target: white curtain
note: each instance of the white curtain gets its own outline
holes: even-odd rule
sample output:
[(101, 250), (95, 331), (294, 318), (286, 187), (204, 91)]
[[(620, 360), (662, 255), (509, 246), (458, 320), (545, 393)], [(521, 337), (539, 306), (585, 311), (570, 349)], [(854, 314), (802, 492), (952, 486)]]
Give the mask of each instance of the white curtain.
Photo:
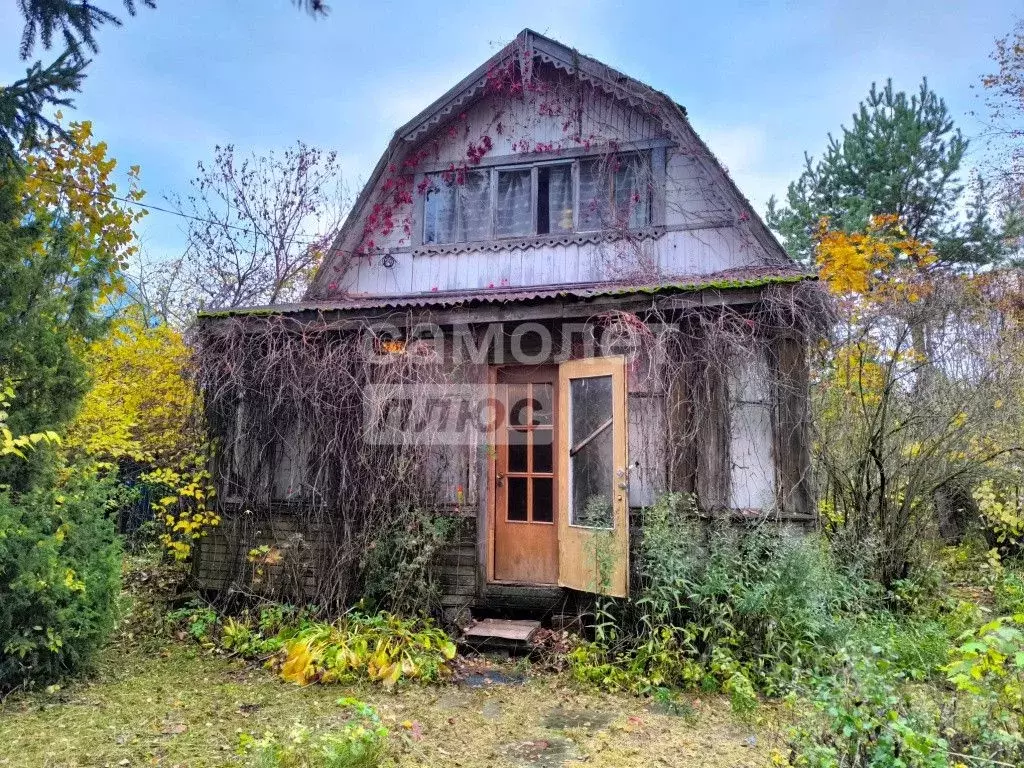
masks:
[(431, 185), (427, 192), (424, 208), (424, 227), (423, 242), (427, 244), (437, 244), (450, 243), (456, 240), (457, 231), (456, 202), (457, 190), (454, 179), (446, 181), (441, 175), (431, 176)]
[(612, 176), (616, 224), (633, 229), (645, 226), (649, 223), (650, 191), (650, 168), (647, 154), (633, 154), (612, 159), (613, 172)]
[(531, 174), (528, 169), (518, 171), (503, 171), (498, 173), (496, 236), (520, 236), (532, 234), (533, 230), (531, 196)]
[(585, 160), (580, 163), (579, 194), (580, 198), (579, 209), (580, 222), (578, 227), (583, 231), (592, 231), (604, 228), (607, 216), (608, 186), (607, 169), (604, 162), (600, 160)]
[(486, 171), (470, 171), (465, 173), (464, 183), (459, 186), (460, 192), (459, 198), (461, 231), (459, 241), (472, 242), (487, 240), (490, 236), (491, 225), (490, 173)]
[(548, 232), (553, 233), (564, 233), (571, 232), (573, 228), (573, 206), (571, 166), (567, 165), (551, 166), (548, 170), (548, 209), (549, 225)]

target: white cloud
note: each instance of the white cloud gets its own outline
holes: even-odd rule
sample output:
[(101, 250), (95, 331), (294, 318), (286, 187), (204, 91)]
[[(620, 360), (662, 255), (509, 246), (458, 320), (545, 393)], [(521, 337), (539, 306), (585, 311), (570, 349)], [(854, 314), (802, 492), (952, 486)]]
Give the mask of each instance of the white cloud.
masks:
[(716, 156), (729, 170), (731, 174), (741, 174), (751, 171), (763, 162), (767, 145), (766, 132), (758, 125), (739, 125), (713, 128), (701, 132), (702, 137)]
[(697, 128), (699, 134), (718, 159), (727, 169), (741, 191), (752, 203), (757, 212), (763, 214), (770, 197), (783, 195), (789, 182), (793, 180), (793, 168), (779, 168), (779, 158), (769, 151), (769, 138), (767, 130), (760, 125), (741, 125), (713, 127), (702, 130)]

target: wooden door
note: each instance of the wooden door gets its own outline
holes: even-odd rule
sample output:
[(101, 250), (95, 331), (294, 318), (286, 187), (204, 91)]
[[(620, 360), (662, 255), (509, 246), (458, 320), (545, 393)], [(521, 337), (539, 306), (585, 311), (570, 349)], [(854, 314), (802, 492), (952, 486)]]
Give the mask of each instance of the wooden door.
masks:
[(556, 500), (557, 476), (557, 430), (555, 414), (558, 374), (556, 366), (526, 366), (498, 369), (495, 392), (501, 417), (494, 428), (495, 454), (494, 476), (493, 579), (497, 581), (534, 584), (556, 584), (558, 579), (558, 536)]
[(559, 474), (559, 584), (579, 590), (624, 597), (628, 594), (628, 531), (626, 432), (626, 393), (624, 360), (621, 356), (565, 362), (560, 366), (558, 386), (559, 400), (559, 428), (562, 438), (558, 452)]

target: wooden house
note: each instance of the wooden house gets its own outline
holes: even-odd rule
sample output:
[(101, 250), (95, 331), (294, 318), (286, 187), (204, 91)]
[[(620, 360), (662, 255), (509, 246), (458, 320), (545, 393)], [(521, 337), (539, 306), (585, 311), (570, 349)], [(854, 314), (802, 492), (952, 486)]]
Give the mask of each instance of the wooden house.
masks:
[[(353, 554), (338, 566), (339, 553), (354, 536), (350, 515), (421, 492), (415, 482), (387, 497), (400, 482), (347, 471), (351, 463), (374, 466), (352, 443), (405, 444), (430, 457), (436, 507), (462, 520), (458, 535), (431, 555), (446, 610), (554, 609), (573, 592), (629, 593), (631, 540), (640, 535), (641, 511), (670, 489), (694, 494), (701, 515), (812, 522), (809, 476), (805, 302), (812, 277), (793, 263), (688, 121), (686, 110), (670, 97), (556, 41), (526, 30), (394, 134), (301, 304), (207, 313), (201, 319), (211, 391), (239, 390), (212, 421), (220, 450), (216, 474), (223, 524), (200, 548), (196, 572), (205, 587), (244, 589), (263, 553), (293, 541), (294, 583), (314, 591), (322, 573), (364, 567)], [(295, 405), (307, 391), (294, 356), (343, 336), (367, 336), (378, 370), (403, 371), (383, 393), (375, 373), (356, 374), (339, 362), (319, 369), (317, 404)], [(450, 401), (459, 407), (428, 411), (411, 437), (408, 418), (389, 421), (386, 401), (400, 391), (407, 402)], [(275, 351), (275, 395), (237, 350), (244, 344)], [(259, 445), (244, 447), (243, 411), (250, 420), (282, 414)], [(339, 408), (349, 395), (333, 389), (342, 372), (364, 390), (363, 407)], [(256, 324), (272, 324), (278, 334), (254, 343)], [(346, 420), (346, 432), (322, 433), (327, 418)], [(487, 417), (458, 420), (451, 413), (478, 413), (483, 402)]]

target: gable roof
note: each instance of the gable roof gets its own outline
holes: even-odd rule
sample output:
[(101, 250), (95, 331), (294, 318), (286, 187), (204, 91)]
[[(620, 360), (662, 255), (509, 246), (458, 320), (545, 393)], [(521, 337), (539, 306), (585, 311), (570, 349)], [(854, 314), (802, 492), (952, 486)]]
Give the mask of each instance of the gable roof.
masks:
[(593, 86), (612, 97), (645, 112), (659, 121), (667, 134), (678, 141), (696, 145), (699, 149), (699, 160), (738, 210), (746, 213), (740, 219), (776, 266), (797, 268), (748, 200), (738, 188), (724, 167), (693, 129), (687, 117), (686, 109), (667, 95), (563, 44), (529, 29), (525, 29), (514, 39), (412, 119), (397, 130), (357, 198), (345, 222), (333, 240), (322, 265), (305, 295), (307, 300), (324, 299), (331, 269), (339, 258), (354, 251), (358, 223), (362, 221), (371, 203), (373, 194), (387, 167), (400, 164), (405, 155), (442, 123), (456, 115), (486, 92), (488, 74), (513, 61), (531, 72), (535, 61), (550, 65)]

